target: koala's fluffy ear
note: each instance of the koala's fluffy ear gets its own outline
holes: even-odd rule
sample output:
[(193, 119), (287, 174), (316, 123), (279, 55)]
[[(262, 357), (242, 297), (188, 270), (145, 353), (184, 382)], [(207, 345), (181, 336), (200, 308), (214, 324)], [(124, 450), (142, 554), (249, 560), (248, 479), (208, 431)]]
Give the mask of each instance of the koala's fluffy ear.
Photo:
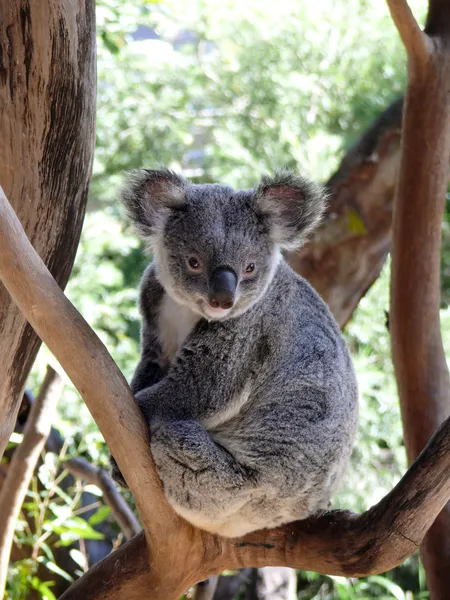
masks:
[(277, 171), (274, 176), (263, 176), (260, 184), (255, 191), (255, 198), (262, 213), (268, 219), (272, 238), (282, 249), (291, 250), (301, 246), (307, 236), (319, 223), (326, 207), (326, 195), (322, 187), (288, 171)]
[(171, 210), (178, 210), (183, 209), (185, 202), (185, 191), (187, 183), (184, 179), (167, 169), (157, 170), (134, 170), (129, 175), (120, 195), (129, 217), (135, 226), (137, 231), (142, 237), (150, 240), (163, 230), (165, 221)]

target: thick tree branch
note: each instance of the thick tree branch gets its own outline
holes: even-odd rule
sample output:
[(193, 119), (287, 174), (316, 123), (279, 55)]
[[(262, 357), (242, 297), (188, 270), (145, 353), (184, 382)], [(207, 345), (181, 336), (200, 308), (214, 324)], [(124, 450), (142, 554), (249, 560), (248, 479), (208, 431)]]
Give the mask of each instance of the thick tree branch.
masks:
[(0, 187), (0, 278), (16, 303), (40, 337), (55, 355), (82, 396), (106, 440), (135, 498), (145, 530), (164, 542), (171, 527), (176, 527), (179, 520), (167, 502), (154, 468), (149, 445), (147, 427), (125, 380), (103, 345), (89, 326), (64, 295), (32, 247)]
[[(0, 153), (1, 183), (34, 247), (60, 286), (64, 288), (71, 272), (81, 232), (90, 179), (95, 141), (96, 62), (95, 57), (95, 0), (71, 2), (56, 0), (35, 3), (28, 0), (0, 0)], [(27, 376), (35, 358), (40, 342), (4, 288), (0, 287), (0, 457), (13, 431)]]
[(430, 56), (431, 46), (430, 41), (420, 28), (408, 4), (407, 0), (387, 0), (387, 2), (392, 18), (398, 30), (408, 54), (408, 58), (412, 61), (426, 63)]
[[(450, 3), (437, 0), (431, 2), (427, 28), (433, 30), (434, 36), (428, 60), (417, 65), (414, 74), (410, 73), (406, 95), (402, 133), (402, 154), (398, 184), (394, 203), (390, 325), (393, 358), (401, 403), (406, 448), (409, 461), (414, 460), (432, 434), (450, 414), (450, 381), (441, 338), (439, 315), (440, 299), (440, 263), (441, 229), (449, 173), (448, 162), (450, 155), (450, 112), (448, 104), (450, 93)], [(421, 551), (433, 600), (446, 600), (450, 586), (450, 507), (446, 506), (426, 538)], [(409, 61), (414, 60), (414, 49), (406, 45)]]
[[(221, 572), (226, 568), (260, 567), (270, 565), (278, 565), (336, 575), (358, 577), (384, 572), (398, 565), (417, 549), (429, 527), (450, 496), (450, 418), (440, 428), (416, 462), (411, 467), (399, 483), (380, 503), (360, 515), (335, 510), (320, 517), (296, 522), (279, 529), (258, 532), (233, 540), (221, 538), (185, 526), (173, 540), (175, 556), (182, 555), (176, 564), (182, 566), (174, 588), (168, 585), (165, 596), (155, 592), (152, 572), (144, 556), (145, 542), (142, 533), (96, 565), (78, 581), (62, 596), (61, 600), (94, 600), (139, 599), (143, 589), (153, 592), (150, 599), (174, 600), (196, 580)], [(179, 550), (191, 545), (187, 555)], [(110, 570), (114, 570), (114, 577), (109, 579)], [(118, 580), (122, 585), (118, 591)]]
[(31, 478), (34, 472), (40, 454), (48, 437), (58, 401), (62, 390), (62, 378), (49, 366), (47, 372), (36, 400), (32, 408), (23, 433), (23, 440), (14, 453), (6, 475), (0, 494), (0, 597), (3, 598), (6, 584), (7, 572), (16, 523)]
[(329, 210), (326, 218), (309, 243), (298, 252), (291, 252), (288, 258), (291, 266), (311, 283), (327, 303), (341, 327), (348, 321), (361, 298), (377, 278), (390, 249), (392, 204), (400, 156), (400, 130), (403, 99), (399, 98), (387, 108), (353, 147), (346, 154), (339, 167), (326, 184), (331, 194)]

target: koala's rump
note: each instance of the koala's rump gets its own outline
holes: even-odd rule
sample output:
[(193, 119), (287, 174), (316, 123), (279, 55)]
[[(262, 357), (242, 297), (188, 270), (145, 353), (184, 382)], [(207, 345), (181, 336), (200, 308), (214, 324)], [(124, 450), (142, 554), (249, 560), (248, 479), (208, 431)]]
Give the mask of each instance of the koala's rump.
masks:
[(305, 501), (326, 505), (339, 482), (340, 475), (348, 461), (356, 428), (356, 402), (337, 397), (343, 390), (319, 390), (307, 385), (300, 385), (294, 390), (278, 390), (275, 398), (269, 394), (249, 399), (248, 403), (234, 418), (209, 431), (211, 437), (229, 451), (239, 463), (254, 470), (259, 485), (264, 490), (265, 496), (282, 497), (295, 496), (301, 503), (301, 495)]

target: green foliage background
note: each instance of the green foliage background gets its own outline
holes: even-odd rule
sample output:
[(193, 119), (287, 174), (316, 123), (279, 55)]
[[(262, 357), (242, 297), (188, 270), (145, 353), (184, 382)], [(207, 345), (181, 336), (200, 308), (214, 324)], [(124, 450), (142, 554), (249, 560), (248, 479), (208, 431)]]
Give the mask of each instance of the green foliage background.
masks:
[[(282, 166), (297, 168), (320, 181), (332, 174), (344, 153), (371, 122), (391, 101), (401, 94), (405, 84), (405, 56), (385, 5), (377, 0), (323, 0), (316, 2), (249, 0), (163, 0), (159, 2), (102, 0), (97, 2), (98, 40), (98, 95), (97, 140), (92, 187), (82, 239), (67, 294), (107, 346), (120, 368), (129, 378), (138, 359), (139, 320), (136, 306), (137, 286), (148, 257), (121, 214), (116, 195), (126, 169), (164, 164), (199, 182), (218, 180), (236, 186), (252, 186), (263, 172)], [(352, 351), (360, 387), (361, 402), (359, 436), (352, 458), (351, 468), (336, 505), (359, 511), (376, 502), (396, 483), (406, 467), (399, 411), (384, 311), (388, 309), (389, 263), (377, 282), (361, 302), (345, 333)], [(415, 556), (393, 572), (359, 581), (318, 576), (311, 573), (299, 573), (299, 598), (335, 600), (378, 598), (417, 599), (427, 597), (423, 573)], [(81, 455), (99, 465), (107, 465), (107, 449), (89, 413), (68, 381), (58, 411), (56, 426), (66, 438), (65, 457)], [(36, 577), (36, 561), (12, 565), (10, 573), (9, 598), (26, 598), (29, 588), (38, 589), (42, 598), (52, 598), (51, 584)], [(17, 529), (17, 542), (36, 547), (37, 533), (26, 528), (24, 514), (34, 514), (40, 495), (49, 493), (50, 481), (45, 461), (38, 475), (45, 490), (32, 489)], [(442, 326), (446, 348), (450, 343), (450, 315), (447, 309), (450, 265), (449, 220), (444, 223)], [(71, 498), (56, 496), (56, 509), (40, 515), (41, 527), (50, 527), (62, 505), (68, 507), (67, 520), (78, 509)], [(47, 362), (55, 362), (43, 347), (30, 378), (30, 387), (36, 391)], [(158, 39), (135, 40), (132, 35), (138, 25), (151, 27)], [(85, 539), (90, 533), (68, 523), (73, 539)], [(410, 3), (422, 21), (427, 3), (417, 0)], [(52, 563), (52, 548), (38, 548), (37, 557)], [(80, 572), (86, 567), (77, 555)]]

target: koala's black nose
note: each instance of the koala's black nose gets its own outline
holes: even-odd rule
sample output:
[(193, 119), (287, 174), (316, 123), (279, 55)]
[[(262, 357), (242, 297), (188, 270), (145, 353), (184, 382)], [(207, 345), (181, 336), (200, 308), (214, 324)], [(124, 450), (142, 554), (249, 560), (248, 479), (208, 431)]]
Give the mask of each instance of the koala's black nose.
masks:
[(213, 272), (211, 276), (210, 283), (209, 302), (212, 307), (217, 308), (228, 309), (232, 307), (234, 303), (235, 296), (237, 285), (237, 275), (232, 269), (223, 267), (218, 267)]

